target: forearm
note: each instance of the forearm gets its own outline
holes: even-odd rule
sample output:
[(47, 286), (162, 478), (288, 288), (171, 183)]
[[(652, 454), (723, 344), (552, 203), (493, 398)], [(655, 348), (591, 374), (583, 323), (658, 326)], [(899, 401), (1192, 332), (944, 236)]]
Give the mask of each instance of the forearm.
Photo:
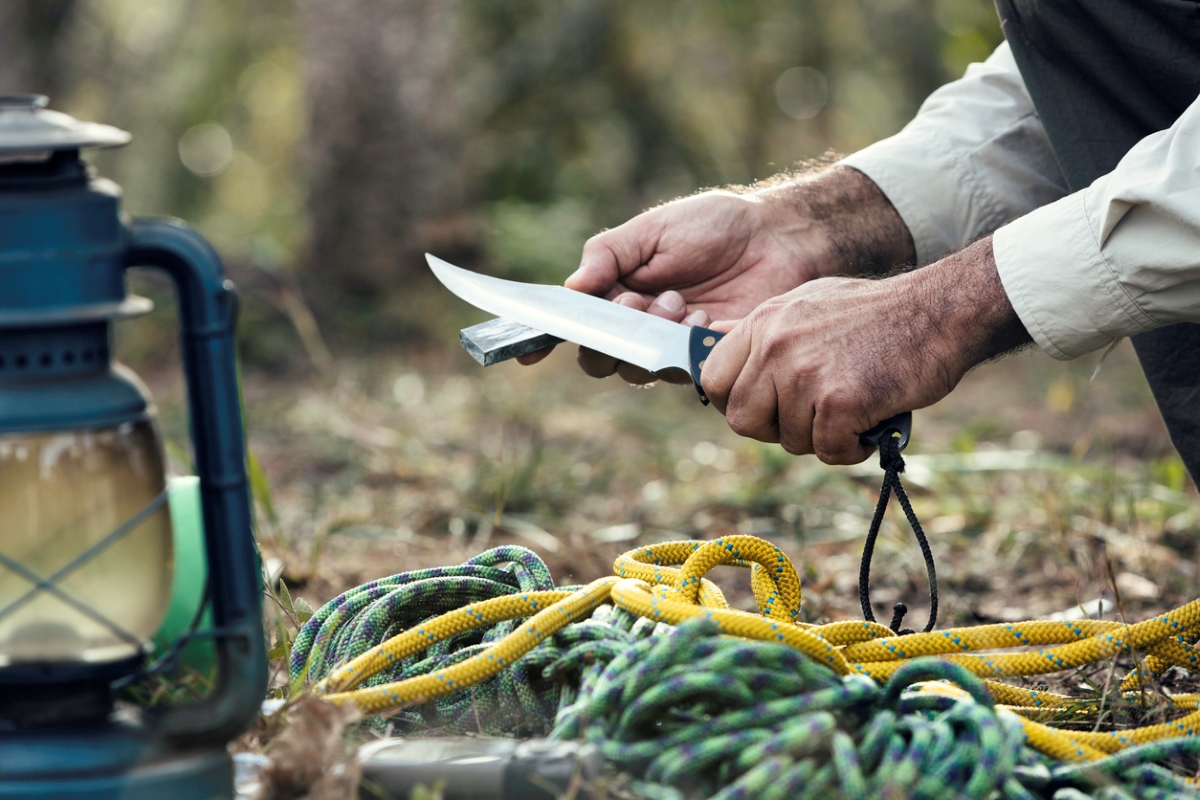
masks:
[(912, 236), (895, 208), (875, 183), (864, 174), (850, 167), (834, 166), (817, 173), (772, 182), (754, 192), (770, 210), (774, 228), (781, 239), (795, 241), (803, 239), (807, 241), (820, 277), (877, 275), (914, 262), (916, 255)]
[(826, 463), (856, 463), (869, 454), (859, 435), (889, 416), (931, 405), (949, 393), (973, 366), (1027, 343), (1030, 339), (1013, 310), (996, 271), (989, 238), (985, 238), (927, 267), (876, 280), (837, 278), (811, 281), (758, 307), (718, 343), (707, 360), (701, 376), (704, 391), (737, 433), (764, 441), (776, 441), (793, 454), (815, 453)]
[(979, 364), (1029, 344), (1033, 341), (1010, 302), (997, 270), (991, 235), (986, 237), (926, 267), (896, 278), (898, 301), (908, 308), (914, 317), (912, 331), (924, 341), (905, 342), (912, 347), (933, 346), (941, 350), (947, 369), (960, 376)]

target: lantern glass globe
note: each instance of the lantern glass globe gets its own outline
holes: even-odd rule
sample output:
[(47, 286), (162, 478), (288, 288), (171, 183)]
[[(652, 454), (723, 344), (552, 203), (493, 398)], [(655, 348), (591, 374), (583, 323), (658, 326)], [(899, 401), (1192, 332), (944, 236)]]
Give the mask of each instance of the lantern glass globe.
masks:
[[(162, 444), (152, 415), (109, 427), (0, 436), (0, 630), (0, 667), (19, 663), (111, 662), (139, 655), (165, 615), (171, 587), (173, 558), (171, 522), (165, 499), (165, 474)], [(53, 588), (38, 587), (38, 579), (53, 583)]]

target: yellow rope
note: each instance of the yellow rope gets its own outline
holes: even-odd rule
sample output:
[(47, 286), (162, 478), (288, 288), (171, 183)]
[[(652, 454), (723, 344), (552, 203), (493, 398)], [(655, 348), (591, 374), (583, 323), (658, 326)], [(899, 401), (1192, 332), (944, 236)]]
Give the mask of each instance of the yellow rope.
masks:
[[(1145, 652), (1144, 669), (1155, 674), (1173, 665), (1195, 670), (1200, 654), (1188, 640), (1200, 632), (1200, 600), (1136, 624), (1087, 620), (1062, 622), (1040, 621), (978, 626), (898, 636), (881, 624), (849, 620), (818, 626), (797, 622), (801, 601), (800, 580), (791, 562), (775, 545), (752, 536), (730, 536), (715, 540), (671, 542), (636, 549), (616, 559), (613, 576), (596, 581), (575, 592), (547, 591), (505, 596), (464, 606), (392, 638), (334, 671), (313, 690), (336, 702), (354, 702), (366, 713), (378, 713), (423, 703), (470, 686), (499, 672), (546, 638), (608, 601), (634, 614), (673, 625), (696, 616), (710, 617), (730, 636), (784, 643), (840, 674), (860, 673), (882, 683), (909, 659), (934, 655), (957, 663), (987, 680), (996, 702), (1021, 715), (1030, 746), (1067, 762), (1093, 760), (1130, 746), (1170, 737), (1194, 734), (1200, 725), (1200, 709), (1171, 722), (1111, 733), (1066, 732), (1029, 717), (1050, 711), (1087, 712), (1075, 698), (992, 681), (996, 677), (1049, 674), (1102, 661), (1127, 652)], [(394, 662), (457, 634), (503, 621), (527, 617), (517, 630), (482, 653), (434, 673), (356, 691), (359, 682)], [(717, 565), (749, 566), (759, 614), (732, 610), (718, 587), (703, 576)], [(1135, 670), (1120, 687), (1130, 695), (1140, 686), (1141, 672)], [(1200, 696), (1173, 697), (1175, 707), (1196, 708)], [(1022, 652), (990, 652), (1023, 647)]]

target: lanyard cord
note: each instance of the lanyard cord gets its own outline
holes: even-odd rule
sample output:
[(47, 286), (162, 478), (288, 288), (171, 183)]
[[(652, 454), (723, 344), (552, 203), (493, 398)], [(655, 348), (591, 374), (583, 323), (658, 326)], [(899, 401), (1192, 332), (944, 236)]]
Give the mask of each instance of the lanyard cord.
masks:
[[(905, 470), (905, 464), (900, 452), (900, 437), (888, 435), (879, 442), (880, 465), (885, 472), (878, 500), (866, 539), (860, 567), (859, 582), (859, 598), (864, 618), (874, 623), (875, 617), (871, 608), (869, 585), (871, 564), (876, 541), (891, 493), (894, 491), (919, 544), (927, 571), (930, 593), (930, 613), (924, 632), (930, 632), (936, 623), (938, 611), (938, 590), (935, 564), (927, 539), (900, 480), (900, 474)], [(898, 634), (915, 633), (912, 629), (899, 630), (907, 608), (903, 603), (895, 603), (893, 618), (889, 627)]]

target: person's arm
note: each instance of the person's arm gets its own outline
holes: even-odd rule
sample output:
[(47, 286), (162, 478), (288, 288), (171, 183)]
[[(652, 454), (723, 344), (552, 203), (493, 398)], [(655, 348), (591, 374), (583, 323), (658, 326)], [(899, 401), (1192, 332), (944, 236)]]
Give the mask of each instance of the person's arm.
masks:
[(1179, 322), (1200, 322), (1200, 98), (1168, 129), (1148, 136), (1131, 149), (1112, 172), (1096, 180), (1091, 186), (1023, 217), (995, 233), (994, 246), (998, 274), (1017, 314), (1038, 345), (1054, 358), (1069, 359), (1101, 348), (1118, 338)]
[(1086, 188), (1028, 214), (975, 243), (928, 266), (882, 280), (817, 280), (759, 307), (712, 350), (702, 374), (704, 390), (738, 433), (767, 441), (779, 441), (792, 453), (814, 452), (829, 463), (854, 462), (868, 455), (857, 435), (898, 412), (928, 406), (949, 392), (972, 366), (1032, 339), (1051, 355), (1064, 360), (1101, 348), (1116, 338), (1179, 322), (1200, 322), (1200, 103), (1198, 99), (1169, 129), (1148, 136), (1132, 148), (1113, 171)]
[[(915, 254), (908, 232), (896, 211), (872, 181), (856, 170), (837, 165), (817, 173), (777, 180), (747, 191), (710, 191), (661, 205), (590, 239), (585, 245), (579, 269), (567, 279), (566, 286), (672, 320), (727, 330), (761, 303), (816, 278), (863, 271), (889, 271), (894, 265), (911, 263)], [(583, 348), (578, 361), (588, 374), (600, 378), (618, 371), (628, 381), (640, 384), (654, 379), (647, 372)], [(528, 365), (541, 359), (549, 350), (521, 357), (519, 361)]]
[[(985, 63), (971, 65), (964, 77), (934, 92), (905, 130), (820, 172), (792, 177), (784, 176), (743, 192), (714, 191), (663, 204), (587, 241), (579, 268), (566, 282), (570, 288), (597, 295), (676, 321), (728, 328), (762, 302), (818, 277), (880, 274), (904, 264), (927, 263), (1065, 193), (1064, 182), (1008, 46), (1003, 44)], [(586, 372), (599, 378), (619, 370), (628, 381), (645, 382), (653, 376), (584, 349), (579, 359)], [(522, 363), (536, 363), (548, 350), (520, 358)]]
[(718, 343), (705, 362), (701, 375), (704, 391), (737, 434), (780, 445), (794, 455), (814, 453), (825, 463), (844, 464), (860, 462), (871, 453), (859, 436), (887, 417), (931, 405), (949, 393), (973, 366), (1029, 342), (1029, 336), (1009, 302), (996, 270), (991, 235), (930, 265), (882, 279), (832, 278), (813, 281), (759, 306)]
[(983, 63), (972, 64), (962, 78), (939, 89), (925, 101), (917, 115), (901, 132), (852, 155), (841, 162), (866, 174), (891, 201), (913, 237), (918, 264), (930, 263), (1029, 212), (1067, 195), (1066, 185), (1045, 132), (1006, 42)]

